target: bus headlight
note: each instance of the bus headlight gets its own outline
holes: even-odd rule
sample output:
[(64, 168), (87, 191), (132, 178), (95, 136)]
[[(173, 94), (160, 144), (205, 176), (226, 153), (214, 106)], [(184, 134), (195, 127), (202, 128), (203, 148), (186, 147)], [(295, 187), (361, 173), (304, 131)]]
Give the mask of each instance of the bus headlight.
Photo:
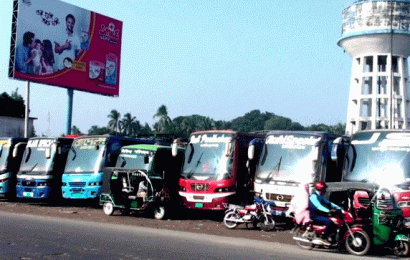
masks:
[(91, 182), (90, 181), (89, 186), (102, 186), (102, 182)]

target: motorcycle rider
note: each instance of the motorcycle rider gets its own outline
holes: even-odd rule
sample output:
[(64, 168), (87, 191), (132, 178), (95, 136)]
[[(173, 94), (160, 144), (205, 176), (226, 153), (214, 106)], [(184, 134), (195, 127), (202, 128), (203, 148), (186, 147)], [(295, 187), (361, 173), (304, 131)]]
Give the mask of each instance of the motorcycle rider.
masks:
[(318, 181), (315, 185), (315, 189), (312, 193), (309, 198), (309, 205), (310, 217), (313, 221), (317, 222), (326, 226), (324, 233), (322, 237), (325, 243), (326, 239), (330, 242), (332, 242), (330, 236), (328, 235), (336, 229), (336, 225), (328, 218), (329, 213), (341, 212), (341, 208), (337, 205), (327, 200), (324, 196), (326, 192), (327, 186), (324, 181)]

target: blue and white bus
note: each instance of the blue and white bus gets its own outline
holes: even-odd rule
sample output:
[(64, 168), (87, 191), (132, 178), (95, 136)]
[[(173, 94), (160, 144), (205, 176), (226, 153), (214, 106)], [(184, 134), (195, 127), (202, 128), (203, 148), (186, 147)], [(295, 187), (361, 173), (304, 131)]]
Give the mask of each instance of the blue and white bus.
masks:
[(56, 138), (30, 138), (26, 146), (23, 157), (17, 177), (16, 194), (17, 198), (28, 198), (58, 200), (61, 198), (61, 179), (66, 162), (67, 156), (71, 146), (73, 139), (60, 137)]

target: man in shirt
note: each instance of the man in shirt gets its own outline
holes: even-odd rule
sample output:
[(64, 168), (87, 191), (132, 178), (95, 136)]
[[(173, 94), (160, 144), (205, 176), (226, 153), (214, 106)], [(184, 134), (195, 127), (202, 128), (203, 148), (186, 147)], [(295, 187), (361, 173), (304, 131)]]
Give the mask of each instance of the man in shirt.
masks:
[(27, 74), (32, 74), (33, 72), (32, 68), (31, 63), (35, 56), (31, 51), (34, 47), (36, 43), (35, 42), (35, 34), (29, 31), (24, 33), (23, 38), (23, 43), (17, 46), (16, 50), (15, 67), (16, 70)]
[[(320, 181), (315, 184), (315, 191), (313, 191), (309, 198), (309, 204), (310, 218), (314, 221), (325, 225), (326, 227), (325, 231), (323, 235), (323, 238), (330, 240), (329, 235), (329, 230), (335, 230), (335, 224), (328, 218), (329, 214), (337, 211), (341, 211), (341, 208), (335, 204), (327, 200), (324, 196), (326, 192), (327, 186), (325, 182)], [(327, 241), (322, 241), (326, 244)]]
[(66, 28), (65, 32), (58, 37), (59, 43), (55, 41), (55, 50), (57, 61), (57, 66), (58, 70), (66, 68), (71, 68), (72, 62), (76, 59), (82, 54), (80, 37), (74, 33), (75, 17), (71, 14), (66, 15)]

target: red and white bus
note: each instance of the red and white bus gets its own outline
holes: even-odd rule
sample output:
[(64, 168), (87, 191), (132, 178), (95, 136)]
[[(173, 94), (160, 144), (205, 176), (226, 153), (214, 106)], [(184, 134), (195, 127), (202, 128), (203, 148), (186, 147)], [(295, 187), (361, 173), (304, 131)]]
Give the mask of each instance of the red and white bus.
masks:
[(224, 210), (227, 203), (244, 204), (254, 197), (249, 193), (253, 188), (253, 182), (255, 170), (255, 166), (248, 164), (247, 153), (250, 141), (257, 139), (263, 140), (263, 134), (237, 132), (232, 130), (211, 130), (209, 131), (201, 131), (192, 133), (186, 148), (184, 164), (179, 183), (180, 189), (179, 193), (186, 207), (192, 209), (217, 210)]

